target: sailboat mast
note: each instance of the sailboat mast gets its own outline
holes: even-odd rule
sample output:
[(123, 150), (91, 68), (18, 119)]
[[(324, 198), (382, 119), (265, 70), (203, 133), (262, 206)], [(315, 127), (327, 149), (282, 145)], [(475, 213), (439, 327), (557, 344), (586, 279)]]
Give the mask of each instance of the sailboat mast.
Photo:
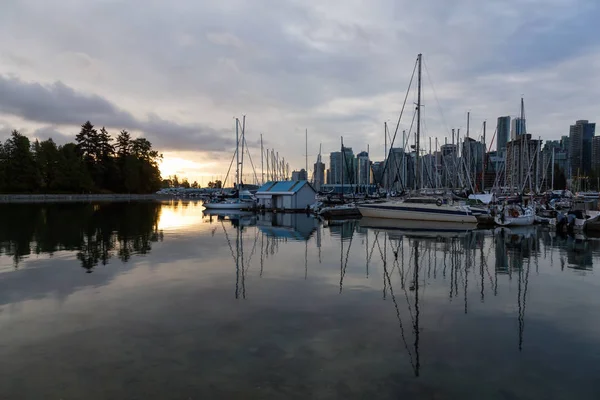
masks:
[(239, 120), (240, 119), (236, 118), (236, 186), (239, 190), (240, 172), (240, 168), (239, 151)]
[(264, 161), (263, 142), (263, 136), (261, 133), (260, 137), (261, 143), (261, 185), (264, 185)]
[(422, 67), (422, 55), (420, 52), (418, 55), (418, 83), (417, 106), (417, 116), (416, 139), (415, 178), (415, 188), (418, 189), (420, 188), (418, 180), (419, 174), (419, 156), (420, 148), (419, 144), (420, 140), (421, 116), (421, 89), (422, 81), (421, 83)]
[(341, 137), (341, 153), (342, 157), (341, 164), (341, 196), (343, 200), (344, 190), (344, 173), (345, 155), (343, 141), (343, 137)]
[(245, 116), (244, 114), (243, 118), (241, 136), (241, 141), (242, 149), (241, 153), (240, 172), (240, 183), (243, 183), (243, 167), (244, 153), (245, 147), (244, 149), (245, 135)]
[(554, 165), (555, 149), (556, 148), (552, 147), (552, 159), (551, 174), (552, 179), (551, 184), (551, 190), (554, 190)]
[(308, 178), (308, 144), (307, 133), (307, 129), (305, 129), (305, 170)]
[(481, 184), (482, 182), (481, 189), (482, 193), (485, 193), (484, 187), (485, 181), (485, 171), (486, 161), (485, 159), (487, 154), (486, 147), (486, 122), (484, 119), (483, 124), (483, 144), (482, 165), (482, 171)]

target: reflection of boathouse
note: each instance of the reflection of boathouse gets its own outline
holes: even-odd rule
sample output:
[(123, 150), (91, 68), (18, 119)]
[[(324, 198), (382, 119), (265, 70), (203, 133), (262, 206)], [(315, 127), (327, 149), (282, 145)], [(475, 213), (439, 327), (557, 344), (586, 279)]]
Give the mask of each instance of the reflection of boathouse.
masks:
[(268, 213), (264, 215), (260, 215), (257, 224), (261, 232), (270, 237), (282, 238), (294, 240), (305, 241), (309, 239), (316, 230), (316, 220), (311, 216), (304, 214), (274, 214)]
[(299, 181), (274, 181), (268, 182), (258, 189), (255, 195), (259, 206), (267, 209), (288, 210), (304, 210), (309, 206), (315, 202), (316, 191), (307, 180), (301, 180)]

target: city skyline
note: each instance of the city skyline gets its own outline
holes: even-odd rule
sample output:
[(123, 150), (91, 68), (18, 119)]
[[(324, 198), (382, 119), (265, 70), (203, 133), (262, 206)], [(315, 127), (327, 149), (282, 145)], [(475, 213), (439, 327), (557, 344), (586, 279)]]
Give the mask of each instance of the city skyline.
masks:
[[(164, 154), (163, 175), (178, 173), (192, 180), (225, 174), (235, 146), (232, 116), (247, 115), (247, 141), (254, 159), (259, 155), (261, 133), (266, 147), (284, 154), (292, 169), (304, 165), (304, 129), (313, 143), (308, 150), (313, 164), (321, 142), (325, 153), (339, 147), (339, 136), (356, 149), (370, 145), (371, 154), (383, 154), (383, 122), (395, 127), (417, 53), (424, 55), (423, 139), (438, 138), (440, 143), (453, 127), (466, 133), (466, 112), (471, 111), (471, 131), (478, 134), (483, 120), (487, 120), (490, 134), (498, 115), (519, 116), (519, 97), (525, 95), (528, 130), (545, 140), (558, 140), (576, 119), (597, 120), (598, 101), (595, 94), (600, 88), (600, 44), (594, 17), (600, 12), (600, 4), (583, 0), (547, 1), (484, 3), (474, 8), (470, 1), (391, 2), (384, 0), (363, 3), (329, 2), (322, 4), (291, 1), (245, 3), (233, 0), (235, 6), (207, 1), (176, 0), (168, 3), (133, 1), (125, 3), (91, 0), (87, 2), (47, 2), (18, 1), (5, 3), (0, 18), (0, 54), (0, 139), (5, 140), (12, 128), (39, 139), (53, 138), (58, 144), (72, 139), (84, 121), (105, 125), (111, 133), (118, 128), (128, 129), (134, 137), (145, 136)], [(399, 130), (409, 129), (413, 107), (408, 107)], [(88, 22), (98, 19), (103, 29), (89, 29)], [(502, 30), (486, 29), (501, 24)]]

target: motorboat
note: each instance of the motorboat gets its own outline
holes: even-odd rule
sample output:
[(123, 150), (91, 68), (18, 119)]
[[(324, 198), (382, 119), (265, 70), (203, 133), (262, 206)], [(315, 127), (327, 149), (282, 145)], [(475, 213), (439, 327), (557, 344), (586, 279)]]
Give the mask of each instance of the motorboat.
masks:
[(398, 201), (391, 201), (380, 203), (366, 204), (362, 204), (357, 207), (363, 217), (406, 220), (447, 222), (470, 223), (477, 224), (477, 219), (468, 206), (450, 204), (441, 198), (427, 197), (413, 197)]

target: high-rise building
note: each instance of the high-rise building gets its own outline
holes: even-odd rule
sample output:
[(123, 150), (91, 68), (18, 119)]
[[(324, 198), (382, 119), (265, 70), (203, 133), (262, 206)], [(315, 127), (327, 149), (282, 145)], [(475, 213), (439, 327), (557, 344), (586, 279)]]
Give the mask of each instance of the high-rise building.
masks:
[(592, 140), (592, 152), (591, 156), (592, 162), (592, 170), (597, 174), (600, 170), (600, 136), (594, 136)]
[[(313, 173), (314, 173), (313, 182), (316, 190), (320, 190), (321, 186), (326, 183), (325, 182), (325, 165), (322, 161), (318, 161), (314, 164)], [(320, 155), (319, 158), (320, 160)]]
[(383, 161), (372, 162), (373, 180), (373, 182), (378, 185), (383, 186), (384, 186), (383, 175), (383, 170), (385, 162)]
[(463, 142), (462, 147), (462, 152), (461, 156), (463, 159), (464, 167), (469, 173), (469, 179), (468, 183), (472, 184), (474, 188), (481, 185), (481, 175), (483, 171), (483, 161), (486, 149), (484, 143), (475, 140), (469, 137), (466, 137)]
[(442, 158), (441, 163), (441, 169), (442, 185), (445, 187), (459, 187), (458, 176), (458, 159), (457, 161), (458, 153), (458, 146), (454, 144), (445, 144), (441, 146), (441, 154)]
[(516, 139), (507, 143), (505, 171), (505, 179), (508, 186), (520, 192), (529, 189), (533, 191), (537, 191), (543, 177), (541, 173), (542, 164), (540, 155), (541, 141), (532, 139), (532, 134), (521, 134)]
[(292, 171), (292, 175), (291, 180), (294, 181), (307, 180), (307, 171), (304, 169), (302, 169), (298, 171)]
[[(343, 147), (341, 152), (330, 152), (330, 175), (331, 181), (328, 181), (328, 184), (352, 184), (356, 183), (356, 164), (352, 148), (347, 147)], [(341, 181), (343, 176), (343, 182)]]
[(515, 140), (519, 135), (522, 135), (527, 133), (526, 126), (526, 120), (527, 119), (518, 117), (511, 120), (511, 140)]
[(409, 174), (407, 168), (409, 156), (405, 153), (403, 148), (392, 148), (389, 152), (389, 156), (386, 160), (385, 167), (384, 165), (385, 170), (383, 173), (383, 186), (392, 190), (401, 190), (407, 187), (412, 187), (412, 176), (409, 180)]
[(591, 171), (592, 163), (592, 140), (595, 134), (595, 123), (591, 123), (587, 120), (578, 120), (575, 124), (570, 126), (569, 139), (570, 176), (588, 175)]
[(359, 186), (371, 185), (371, 170), (370, 166), (369, 155), (367, 152), (363, 151), (363, 152), (358, 153), (356, 158), (357, 164), (357, 179), (356, 181)]
[(506, 149), (506, 145), (508, 141), (510, 136), (511, 126), (511, 116), (502, 116), (497, 118), (497, 129), (496, 127), (497, 132), (496, 136), (497, 138), (496, 143), (497, 141), (497, 150), (498, 154), (502, 153)]

